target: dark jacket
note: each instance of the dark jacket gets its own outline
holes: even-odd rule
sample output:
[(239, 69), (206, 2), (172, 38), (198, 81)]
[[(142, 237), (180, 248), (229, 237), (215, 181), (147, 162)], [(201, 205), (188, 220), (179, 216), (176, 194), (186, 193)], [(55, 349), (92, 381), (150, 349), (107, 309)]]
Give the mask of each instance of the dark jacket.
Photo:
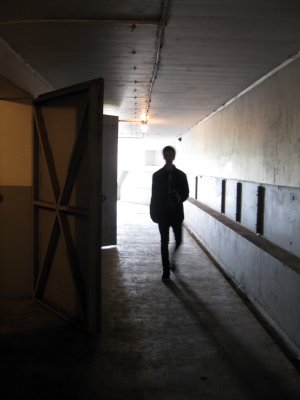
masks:
[[(150, 215), (153, 222), (159, 223), (168, 219), (174, 222), (182, 222), (184, 218), (183, 203), (189, 196), (189, 189), (186, 174), (174, 166), (171, 172), (164, 167), (153, 174), (152, 181), (152, 195), (150, 205)], [(178, 201), (177, 193), (180, 197), (180, 201)]]

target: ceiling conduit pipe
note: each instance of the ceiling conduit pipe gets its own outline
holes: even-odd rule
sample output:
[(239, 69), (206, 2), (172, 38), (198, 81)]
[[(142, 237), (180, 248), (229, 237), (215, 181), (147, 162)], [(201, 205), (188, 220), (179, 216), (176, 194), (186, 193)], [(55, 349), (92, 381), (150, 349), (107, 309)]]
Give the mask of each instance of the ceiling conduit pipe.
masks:
[(165, 28), (166, 28), (169, 16), (169, 12), (171, 3), (172, 0), (163, 0), (161, 16), (160, 23), (158, 27), (157, 34), (157, 45), (156, 50), (155, 63), (153, 69), (152, 77), (150, 83), (148, 94), (146, 112), (146, 121), (148, 118), (149, 111), (150, 109), (151, 99), (154, 83), (156, 79), (157, 75), (158, 66), (159, 66), (161, 50), (163, 46), (164, 35), (165, 33)]

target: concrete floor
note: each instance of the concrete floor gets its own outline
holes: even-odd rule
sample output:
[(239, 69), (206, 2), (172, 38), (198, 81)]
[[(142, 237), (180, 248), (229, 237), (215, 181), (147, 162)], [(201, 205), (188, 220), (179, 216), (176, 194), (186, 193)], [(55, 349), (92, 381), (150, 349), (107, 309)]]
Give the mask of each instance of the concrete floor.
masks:
[(300, 383), (299, 374), (218, 270), (188, 234), (184, 232), (184, 243), (178, 258), (179, 270), (168, 283), (161, 282), (161, 273), (158, 230), (148, 217), (148, 207), (128, 204), (119, 204), (118, 247), (103, 250), (103, 334), (98, 338), (92, 338), (80, 332), (30, 300), (0, 300), (1, 329), (0, 334), (0, 393), (3, 400), (18, 400), (27, 396), (32, 399), (133, 400), (223, 400), (266, 399), (279, 400), (300, 399)]

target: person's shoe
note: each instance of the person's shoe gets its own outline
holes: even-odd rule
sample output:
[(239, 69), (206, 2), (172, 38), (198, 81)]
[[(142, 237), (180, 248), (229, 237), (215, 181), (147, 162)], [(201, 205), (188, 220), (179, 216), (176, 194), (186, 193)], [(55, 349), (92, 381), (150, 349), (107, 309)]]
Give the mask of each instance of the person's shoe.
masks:
[(162, 276), (162, 280), (165, 281), (169, 281), (170, 279), (170, 274), (166, 272), (164, 272)]

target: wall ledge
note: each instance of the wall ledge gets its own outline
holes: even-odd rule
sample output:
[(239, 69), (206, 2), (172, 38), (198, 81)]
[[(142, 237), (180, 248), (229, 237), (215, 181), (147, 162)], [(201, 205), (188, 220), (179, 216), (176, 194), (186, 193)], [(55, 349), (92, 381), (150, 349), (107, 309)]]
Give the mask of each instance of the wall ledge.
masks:
[[(299, 313), (299, 289), (300, 285), (299, 266), (299, 258), (282, 249), (232, 220), (223, 214), (214, 210), (193, 198), (188, 198), (187, 221), (183, 223), (185, 228), (211, 260), (264, 328), (270, 335), (296, 368), (300, 372)], [(239, 268), (239, 257), (225, 258), (223, 243), (229, 239), (229, 247), (233, 244), (232, 238), (240, 239), (235, 242), (241, 245), (243, 249), (252, 249), (248, 255), (254, 255), (253, 260), (249, 262), (250, 268)], [(198, 221), (188, 220), (196, 215), (189, 211), (193, 209), (199, 208), (199, 215), (204, 216)], [(282, 282), (287, 277), (288, 283), (293, 283), (292, 291), (285, 291)], [(211, 231), (223, 225), (224, 229), (218, 229), (219, 238)], [(202, 224), (210, 221), (216, 220), (216, 223), (208, 223), (207, 229), (202, 229)], [(265, 257), (254, 257), (264, 252)], [(264, 271), (263, 277), (259, 272)], [(273, 297), (276, 290), (277, 295)], [(228, 235), (229, 231), (233, 234)]]
[(267, 253), (276, 259), (295, 272), (300, 274), (300, 258), (292, 254), (273, 243), (269, 241), (261, 236), (256, 234), (238, 223), (232, 220), (223, 214), (212, 209), (199, 201), (189, 197), (188, 201), (223, 224), (234, 231), (241, 236), (252, 243), (263, 251)]

